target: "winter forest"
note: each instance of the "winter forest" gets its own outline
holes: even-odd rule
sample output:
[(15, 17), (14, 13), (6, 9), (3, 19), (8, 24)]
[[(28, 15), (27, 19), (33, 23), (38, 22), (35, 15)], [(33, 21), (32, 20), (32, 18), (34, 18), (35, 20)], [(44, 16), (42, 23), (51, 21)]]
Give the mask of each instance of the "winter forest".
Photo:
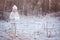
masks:
[[(0, 0), (0, 40), (60, 40), (60, 0)], [(16, 16), (16, 18), (11, 22), (12, 18), (11, 20), (10, 18), (11, 12), (13, 16), (11, 18), (15, 17)], [(18, 14), (15, 15), (13, 12), (16, 11), (16, 9)], [(20, 19), (17, 18), (17, 15), (19, 14), (19, 17)], [(15, 20), (15, 19), (19, 22), (17, 24)], [(11, 23), (13, 22), (14, 20), (14, 23)], [(15, 5), (17, 6), (12, 6)]]

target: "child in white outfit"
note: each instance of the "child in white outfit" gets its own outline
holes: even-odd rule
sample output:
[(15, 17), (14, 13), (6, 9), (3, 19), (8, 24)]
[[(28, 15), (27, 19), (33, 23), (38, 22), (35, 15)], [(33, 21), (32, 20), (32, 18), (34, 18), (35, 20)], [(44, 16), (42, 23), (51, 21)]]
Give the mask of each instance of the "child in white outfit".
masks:
[(12, 9), (12, 11), (9, 17), (11, 25), (12, 25), (12, 27), (13, 39), (15, 38), (16, 34), (16, 27), (18, 26), (16, 26), (19, 22), (20, 17), (18, 12), (17, 7), (15, 4)]

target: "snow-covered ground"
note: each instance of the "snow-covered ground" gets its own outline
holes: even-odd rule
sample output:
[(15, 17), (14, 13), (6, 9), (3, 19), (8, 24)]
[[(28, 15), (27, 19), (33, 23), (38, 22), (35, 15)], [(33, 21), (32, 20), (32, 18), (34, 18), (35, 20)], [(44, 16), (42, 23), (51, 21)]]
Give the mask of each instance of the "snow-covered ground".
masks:
[[(46, 16), (42, 16), (42, 15), (38, 17), (34, 16), (22, 16), (21, 14), (20, 19), (20, 20), (18, 24), (16, 24), (16, 36), (16, 40), (60, 40), (60, 31), (59, 33), (60, 29), (60, 23), (59, 19), (60, 17), (54, 17), (54, 15), (52, 14), (47, 14)], [(3, 20), (0, 20), (0, 40), (15, 40), (15, 38), (12, 37), (15, 36), (14, 33), (15, 35), (15, 31), (12, 31), (13, 26), (11, 24), (8, 20), (8, 22)]]

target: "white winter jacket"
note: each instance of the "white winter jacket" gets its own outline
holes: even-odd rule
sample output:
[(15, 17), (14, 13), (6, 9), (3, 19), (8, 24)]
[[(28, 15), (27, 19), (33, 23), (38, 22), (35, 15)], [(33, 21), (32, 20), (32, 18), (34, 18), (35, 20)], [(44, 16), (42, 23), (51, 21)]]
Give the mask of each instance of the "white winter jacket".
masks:
[(20, 18), (20, 17), (18, 12), (14, 13), (12, 11), (9, 17), (11, 23), (18, 23)]

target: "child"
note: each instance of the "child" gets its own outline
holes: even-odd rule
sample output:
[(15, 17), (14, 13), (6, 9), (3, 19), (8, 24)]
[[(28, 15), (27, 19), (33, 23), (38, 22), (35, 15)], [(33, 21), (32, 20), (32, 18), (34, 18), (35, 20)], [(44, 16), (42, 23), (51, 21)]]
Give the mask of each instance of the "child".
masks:
[(13, 39), (16, 37), (16, 27), (18, 26), (16, 26), (18, 23), (20, 18), (19, 15), (18, 10), (16, 5), (14, 5), (12, 9), (12, 11), (9, 17), (11, 25), (12, 25), (12, 29)]

